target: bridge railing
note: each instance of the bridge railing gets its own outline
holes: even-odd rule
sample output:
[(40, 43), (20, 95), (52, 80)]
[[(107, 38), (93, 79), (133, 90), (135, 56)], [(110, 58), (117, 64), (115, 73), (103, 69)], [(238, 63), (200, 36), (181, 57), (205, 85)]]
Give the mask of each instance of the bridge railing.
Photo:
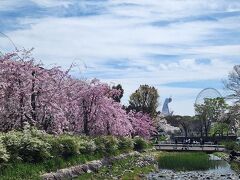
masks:
[[(171, 141), (167, 141), (161, 142), (161, 141), (156, 144), (165, 144), (163, 145), (168, 144), (172, 144), (170, 145), (177, 144)], [(214, 145), (214, 142), (204, 142), (205, 145)], [(194, 144), (198, 145), (196, 144), (200, 145), (200, 142), (199, 142), (190, 143), (193, 145)], [(176, 143), (179, 144), (190, 144), (188, 143)]]
[(159, 144), (154, 144), (154, 146), (160, 150), (162, 149), (165, 150), (178, 150), (176, 149), (181, 150), (178, 148), (182, 148), (182, 150), (198, 150), (196, 149), (203, 150), (220, 150), (218, 149), (224, 150), (225, 148), (225, 146), (221, 145), (207, 144), (205, 143), (204, 145), (198, 144), (200, 143), (194, 144), (170, 144), (166, 143), (166, 144), (161, 143)]
[(159, 144), (154, 144), (154, 146), (186, 146), (195, 147), (199, 147), (197, 146), (202, 147), (202, 146), (205, 147), (217, 147), (215, 146), (219, 147), (223, 147), (223, 148), (226, 146), (222, 145), (217, 145), (204, 143), (206, 144), (202, 145), (200, 143), (196, 144), (182, 144), (184, 143), (172, 144), (161, 143)]

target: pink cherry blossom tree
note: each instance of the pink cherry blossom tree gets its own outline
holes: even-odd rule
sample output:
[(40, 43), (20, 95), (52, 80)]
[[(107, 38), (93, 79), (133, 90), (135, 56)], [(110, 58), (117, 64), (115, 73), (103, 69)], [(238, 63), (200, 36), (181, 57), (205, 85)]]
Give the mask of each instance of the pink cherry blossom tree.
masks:
[(133, 132), (132, 135), (135, 136), (140, 136), (149, 139), (150, 137), (156, 133), (156, 129), (154, 125), (153, 126), (153, 121), (150, 116), (151, 115), (145, 114), (141, 112), (130, 111), (128, 114), (130, 122), (131, 122), (133, 128)]
[[(42, 124), (44, 128), (43, 122), (52, 117), (56, 117), (61, 122), (60, 124), (64, 124), (65, 120), (64, 116), (62, 116), (61, 109), (58, 102), (58, 98), (62, 91), (62, 85), (66, 78), (66, 73), (59, 70), (59, 68), (46, 69), (42, 68), (39, 64), (35, 64), (34, 60), (30, 56), (30, 51), (25, 51), (23, 52), (19, 52), (8, 54), (0, 58), (0, 69), (1, 67), (0, 77), (1, 85), (0, 90), (1, 112), (0, 116), (1, 120), (1, 124), (0, 128), (5, 131), (13, 129), (22, 129), (25, 122), (28, 122), (30, 125), (39, 126)], [(22, 53), (20, 57), (19, 53)], [(54, 128), (56, 124), (60, 123), (55, 123)]]
[(8, 131), (14, 129), (22, 129), (26, 122), (33, 126), (51, 133), (59, 134), (67, 131), (79, 134), (94, 135), (113, 135), (120, 136), (139, 135), (148, 139), (155, 130), (152, 124), (152, 120), (149, 115), (144, 114), (140, 112), (136, 113), (132, 111), (128, 113), (123, 109), (121, 104), (112, 98), (118, 96), (121, 92), (116, 89), (112, 88), (106, 83), (101, 83), (97, 78), (90, 81), (73, 78), (69, 74), (71, 67), (66, 71), (62, 71), (58, 66), (50, 69), (43, 68), (43, 64), (37, 64), (31, 56), (31, 51), (24, 50), (7, 54), (0, 57), (0, 131)]

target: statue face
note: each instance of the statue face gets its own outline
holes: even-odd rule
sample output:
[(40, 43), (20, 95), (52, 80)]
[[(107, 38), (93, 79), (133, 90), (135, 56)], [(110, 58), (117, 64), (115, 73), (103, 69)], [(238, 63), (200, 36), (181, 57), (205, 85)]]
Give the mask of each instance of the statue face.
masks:
[(172, 100), (172, 98), (169, 98), (169, 102), (173, 101)]

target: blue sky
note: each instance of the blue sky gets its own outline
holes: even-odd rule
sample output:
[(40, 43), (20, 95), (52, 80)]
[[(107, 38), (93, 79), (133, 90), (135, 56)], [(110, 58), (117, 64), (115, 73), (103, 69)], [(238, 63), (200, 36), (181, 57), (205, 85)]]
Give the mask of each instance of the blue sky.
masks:
[[(44, 63), (47, 68), (57, 64), (65, 68), (69, 67), (73, 62), (77, 65), (71, 72), (74, 76), (92, 78), (96, 77), (112, 85), (121, 83), (126, 91), (122, 103), (127, 104), (129, 95), (142, 84), (147, 84), (157, 87), (160, 95), (160, 101), (162, 105), (165, 98), (172, 96), (173, 100), (170, 108), (177, 114), (194, 114), (193, 104), (197, 95), (203, 88), (210, 87), (216, 88), (224, 94), (227, 94), (223, 89), (222, 80), (226, 78), (233, 65), (240, 63), (240, 0), (234, 0), (136, 0), (6, 0), (0, 0), (0, 31), (8, 35), (14, 42), (18, 48), (35, 48), (33, 55)], [(0, 35), (0, 52), (6, 52), (14, 50), (10, 42)]]

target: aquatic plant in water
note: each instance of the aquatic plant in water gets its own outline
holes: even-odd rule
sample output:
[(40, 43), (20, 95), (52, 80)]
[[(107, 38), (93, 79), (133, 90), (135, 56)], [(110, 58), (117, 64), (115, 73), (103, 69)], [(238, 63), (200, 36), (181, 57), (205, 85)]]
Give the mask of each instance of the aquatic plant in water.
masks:
[(164, 169), (168, 169), (180, 171), (184, 171), (201, 170), (206, 170), (214, 166), (214, 164), (212, 160), (210, 160), (208, 154), (204, 153), (168, 153), (164, 155), (161, 155), (158, 160), (159, 168)]

